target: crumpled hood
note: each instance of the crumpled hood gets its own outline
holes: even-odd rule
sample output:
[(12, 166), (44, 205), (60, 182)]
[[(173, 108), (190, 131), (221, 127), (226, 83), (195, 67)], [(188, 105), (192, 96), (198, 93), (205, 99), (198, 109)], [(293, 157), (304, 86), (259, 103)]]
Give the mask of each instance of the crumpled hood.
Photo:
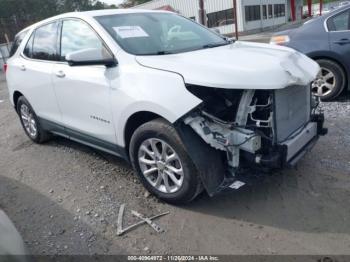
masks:
[(141, 65), (157, 69), (175, 72), (182, 75), (186, 83), (196, 85), (220, 88), (237, 89), (281, 89), (291, 85), (306, 85), (315, 79), (319, 69), (318, 64), (304, 55), (292, 49), (284, 47), (265, 44), (242, 42), (238, 41), (230, 45), (214, 48), (172, 55), (156, 56), (137, 56), (136, 59)]

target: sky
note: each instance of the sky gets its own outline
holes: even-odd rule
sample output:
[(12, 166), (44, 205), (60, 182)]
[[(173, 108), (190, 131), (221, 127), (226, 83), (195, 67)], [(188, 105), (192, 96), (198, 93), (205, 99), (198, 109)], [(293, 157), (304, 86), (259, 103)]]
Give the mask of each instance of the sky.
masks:
[(104, 2), (108, 4), (113, 4), (117, 5), (122, 3), (124, 1), (122, 0), (101, 0), (99, 1)]

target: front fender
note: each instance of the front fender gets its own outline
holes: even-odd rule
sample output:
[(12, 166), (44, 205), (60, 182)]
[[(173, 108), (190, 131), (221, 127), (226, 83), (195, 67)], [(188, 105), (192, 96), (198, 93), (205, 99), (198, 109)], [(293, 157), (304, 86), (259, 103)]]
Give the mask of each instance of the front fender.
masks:
[(349, 70), (347, 65), (347, 61), (343, 57), (336, 53), (331, 51), (315, 51), (317, 52), (312, 52), (307, 54), (310, 58), (315, 60), (320, 59), (329, 59), (334, 61), (340, 64), (344, 69), (347, 75), (348, 73), (349, 75)]
[(128, 121), (131, 117), (140, 112), (145, 112), (154, 114), (159, 116), (171, 123), (173, 123), (177, 120), (179, 116), (167, 108), (149, 101), (139, 101), (129, 105), (120, 116), (119, 119), (119, 123), (118, 121), (117, 127), (121, 127), (117, 129), (117, 135), (116, 133), (118, 145), (125, 147), (125, 129)]
[(118, 145), (125, 147), (124, 131), (126, 123), (131, 116), (138, 112), (150, 112), (159, 115), (171, 123), (173, 123), (191, 110), (199, 105), (202, 101), (187, 90), (183, 79), (180, 74), (144, 67), (140, 65), (134, 65), (129, 67), (128, 66), (121, 68), (120, 76), (112, 83), (111, 100), (114, 122), (116, 126), (116, 135)]

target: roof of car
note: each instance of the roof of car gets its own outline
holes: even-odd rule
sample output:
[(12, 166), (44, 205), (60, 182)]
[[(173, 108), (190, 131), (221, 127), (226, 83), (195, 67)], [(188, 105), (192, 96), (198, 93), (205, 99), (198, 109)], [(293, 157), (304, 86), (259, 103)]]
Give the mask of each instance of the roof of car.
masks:
[(313, 18), (310, 20), (306, 21), (303, 25), (313, 26), (323, 25), (326, 20), (330, 17), (332, 17), (338, 14), (350, 9), (350, 5), (345, 5), (347, 6), (344, 6), (336, 8), (330, 12), (322, 15), (323, 16), (318, 16)]
[(172, 13), (172, 12), (161, 10), (155, 10), (135, 9), (106, 9), (102, 10), (98, 10), (88, 11), (79, 12), (79, 11), (75, 12), (71, 12), (62, 14), (52, 17), (45, 19), (25, 28), (18, 33), (20, 33), (29, 29), (32, 27), (36, 27), (41, 24), (44, 24), (48, 22), (62, 18), (70, 17), (83, 18), (90, 18), (98, 16), (113, 15), (121, 14), (140, 13)]
[(96, 10), (92, 11), (78, 12), (79, 13), (88, 16), (92, 17), (99, 16), (109, 15), (118, 14), (137, 13), (141, 13), (160, 12), (164, 12), (168, 13), (168, 11), (160, 10), (155, 10), (137, 9), (105, 9), (103, 10)]
[(345, 10), (346, 10), (350, 9), (350, 5), (345, 5), (343, 6), (339, 6), (336, 8), (332, 10), (328, 13), (322, 16), (321, 17), (321, 18), (325, 18), (325, 19), (338, 13), (340, 13), (344, 11)]

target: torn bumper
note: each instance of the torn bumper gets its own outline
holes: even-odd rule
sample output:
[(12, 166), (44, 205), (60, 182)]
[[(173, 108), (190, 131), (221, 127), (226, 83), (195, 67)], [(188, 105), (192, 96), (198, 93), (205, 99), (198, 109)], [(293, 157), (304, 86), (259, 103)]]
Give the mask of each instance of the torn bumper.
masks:
[(260, 180), (266, 175), (272, 172), (295, 166), (300, 159), (314, 147), (320, 135), (324, 135), (328, 132), (323, 126), (324, 118), (322, 114), (315, 116), (317, 121), (308, 123), (307, 125), (293, 134), (292, 138), (280, 144), (276, 145), (270, 154), (262, 155), (247, 153), (242, 155), (246, 167), (232, 176), (232, 171), (223, 158), (218, 154), (218, 150), (215, 150), (207, 145), (187, 127), (181, 131), (181, 135), (185, 143), (188, 147), (190, 153), (196, 166), (199, 171), (204, 187), (209, 195), (213, 196), (228, 189), (238, 189), (246, 184), (253, 184)]
[[(320, 135), (325, 135), (328, 131), (323, 127), (324, 117), (322, 112), (315, 113), (317, 106), (312, 106), (309, 98), (309, 90), (290, 87), (290, 89), (262, 94), (249, 91), (243, 92), (236, 113), (234, 122), (228, 122), (218, 118), (205, 111), (205, 107), (199, 108), (184, 118), (179, 132), (194, 162), (201, 177), (203, 184), (209, 195), (214, 195), (228, 188), (237, 189), (245, 184), (250, 184), (265, 174), (288, 167), (293, 166), (314, 146)], [(259, 100), (260, 97), (265, 97), (264, 101)], [(300, 101), (298, 103), (292, 100)]]
[[(323, 127), (324, 119), (323, 114), (318, 114), (313, 117), (314, 121), (310, 122), (299, 130), (292, 134), (291, 138), (277, 145), (275, 151), (268, 155), (259, 156), (255, 156), (255, 163), (253, 164), (258, 164), (262, 167), (273, 169), (281, 169), (287, 167), (291, 167), (295, 166), (300, 159), (308, 152), (312, 149), (321, 135), (326, 135), (328, 131), (327, 129)], [(249, 160), (249, 157), (246, 158)]]
[(188, 126), (183, 126), (179, 131), (180, 135), (189, 151), (198, 170), (207, 193), (212, 196), (228, 189), (237, 189), (246, 184), (252, 184), (257, 182), (267, 174), (289, 167), (295, 166), (300, 159), (313, 148), (320, 136), (327, 134), (327, 129), (323, 128), (324, 119), (322, 114), (315, 117), (318, 121), (309, 123), (300, 130), (296, 131), (292, 138), (281, 144), (276, 145), (270, 154), (262, 155), (247, 153), (242, 155), (246, 167), (249, 166), (249, 168), (244, 168), (241, 172), (237, 172), (232, 176), (232, 171), (218, 151), (204, 143)]
[(304, 155), (312, 150), (320, 136), (326, 135), (329, 130), (323, 127), (324, 122), (324, 118), (323, 114), (317, 114), (312, 117), (312, 121), (299, 130), (292, 134), (291, 138), (284, 142), (275, 146), (271, 153), (264, 155), (242, 154), (246, 164), (251, 167), (243, 173), (238, 173), (233, 180), (230, 176), (225, 178), (223, 184), (220, 188), (222, 189), (226, 188), (237, 189), (245, 184), (251, 184), (266, 174), (286, 168), (294, 167)]

